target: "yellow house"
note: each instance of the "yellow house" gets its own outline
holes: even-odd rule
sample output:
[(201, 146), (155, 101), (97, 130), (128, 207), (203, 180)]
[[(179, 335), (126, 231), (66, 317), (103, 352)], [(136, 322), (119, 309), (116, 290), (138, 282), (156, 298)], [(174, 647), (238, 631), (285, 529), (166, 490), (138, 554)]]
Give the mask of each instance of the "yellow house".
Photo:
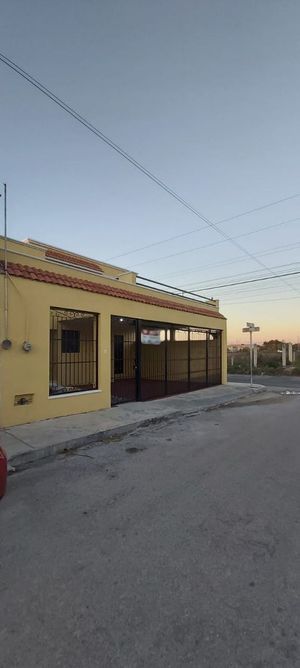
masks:
[(0, 237), (0, 299), (1, 311), (0, 334), (0, 422), (3, 427), (50, 418), (102, 409), (123, 401), (142, 401), (223, 383), (227, 380), (226, 355), (226, 320), (219, 312), (218, 301), (179, 296), (164, 290), (151, 288), (137, 284), (137, 275), (133, 272), (100, 262), (32, 240), (21, 242)]

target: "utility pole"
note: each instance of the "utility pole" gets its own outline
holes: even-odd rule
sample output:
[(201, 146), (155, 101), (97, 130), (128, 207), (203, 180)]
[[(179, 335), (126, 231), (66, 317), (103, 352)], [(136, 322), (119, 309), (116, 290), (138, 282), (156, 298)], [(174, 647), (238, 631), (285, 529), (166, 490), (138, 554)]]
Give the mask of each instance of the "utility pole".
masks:
[(254, 344), (253, 349), (253, 363), (254, 369), (257, 368), (257, 363), (258, 353), (257, 344)]
[(4, 311), (5, 333), (5, 339), (7, 339), (8, 333), (8, 273), (7, 250), (7, 200), (6, 183), (3, 184), (4, 188), (4, 273), (5, 271), (4, 278)]
[(245, 327), (242, 329), (242, 333), (249, 332), (250, 336), (250, 386), (252, 389), (253, 385), (253, 341), (252, 336), (254, 331), (255, 332), (260, 331), (260, 328), (256, 326), (252, 323), (247, 322)]
[(11, 343), (8, 339), (8, 269), (7, 246), (7, 190), (6, 183), (3, 183), (4, 191), (4, 338), (2, 342), (2, 348), (7, 349), (10, 347)]

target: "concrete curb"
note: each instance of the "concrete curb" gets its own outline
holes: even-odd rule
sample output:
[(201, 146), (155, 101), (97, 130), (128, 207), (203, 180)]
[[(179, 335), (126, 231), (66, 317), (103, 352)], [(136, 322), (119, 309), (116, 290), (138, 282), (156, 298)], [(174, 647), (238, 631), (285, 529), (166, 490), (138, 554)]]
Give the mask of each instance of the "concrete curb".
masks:
[(257, 386), (229, 400), (213, 403), (209, 406), (199, 407), (196, 411), (194, 406), (191, 410), (175, 410), (170, 413), (143, 419), (112, 428), (101, 430), (85, 436), (35, 448), (33, 448), (28, 444), (23, 445), (29, 449), (8, 458), (9, 468), (11, 473), (25, 469), (29, 466), (41, 460), (97, 443), (104, 443), (115, 437), (122, 437), (139, 428), (145, 428), (148, 426), (170, 421), (175, 418), (188, 416), (192, 414), (196, 415), (205, 412), (218, 409), (236, 403), (237, 400), (265, 392), (267, 388), (264, 386)]
[(115, 437), (122, 437), (135, 430), (140, 427), (143, 428), (153, 424), (169, 420), (175, 416), (182, 415), (175, 412), (168, 415), (143, 420), (97, 432), (82, 437), (61, 442), (39, 448), (32, 449), (9, 458), (9, 465), (16, 471), (27, 468), (27, 466), (43, 459), (47, 458), (70, 451), (98, 443), (104, 443)]

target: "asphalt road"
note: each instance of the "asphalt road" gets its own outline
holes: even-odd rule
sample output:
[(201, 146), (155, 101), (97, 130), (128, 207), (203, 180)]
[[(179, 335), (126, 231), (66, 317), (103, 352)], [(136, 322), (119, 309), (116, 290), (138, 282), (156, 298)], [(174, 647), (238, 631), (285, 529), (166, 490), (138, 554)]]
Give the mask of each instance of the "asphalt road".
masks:
[[(268, 387), (280, 388), (284, 388), (293, 391), (300, 391), (300, 376), (277, 376), (257, 375), (253, 375), (253, 382), (264, 385)], [(228, 378), (229, 382), (239, 382), (243, 383), (248, 382), (250, 383), (250, 375), (238, 374), (228, 374)]]
[(123, 439), (77, 451), (10, 477), (7, 496), (0, 502), (0, 665), (11, 668), (165, 668), (292, 667), (300, 665), (299, 641), (300, 483), (300, 397), (276, 397), (262, 403), (225, 408), (167, 422), (138, 431)]

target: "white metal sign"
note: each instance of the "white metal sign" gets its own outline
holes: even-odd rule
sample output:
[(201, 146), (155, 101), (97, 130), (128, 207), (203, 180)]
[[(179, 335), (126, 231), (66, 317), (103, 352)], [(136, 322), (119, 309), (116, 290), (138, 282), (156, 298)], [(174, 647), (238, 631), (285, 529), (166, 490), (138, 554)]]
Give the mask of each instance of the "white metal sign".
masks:
[(141, 343), (143, 344), (158, 345), (161, 343), (160, 332), (158, 329), (154, 330), (143, 329), (141, 332)]
[(248, 326), (242, 329), (242, 332), (256, 332), (260, 331), (260, 327), (257, 327), (253, 325), (249, 326), (249, 323), (247, 323)]

